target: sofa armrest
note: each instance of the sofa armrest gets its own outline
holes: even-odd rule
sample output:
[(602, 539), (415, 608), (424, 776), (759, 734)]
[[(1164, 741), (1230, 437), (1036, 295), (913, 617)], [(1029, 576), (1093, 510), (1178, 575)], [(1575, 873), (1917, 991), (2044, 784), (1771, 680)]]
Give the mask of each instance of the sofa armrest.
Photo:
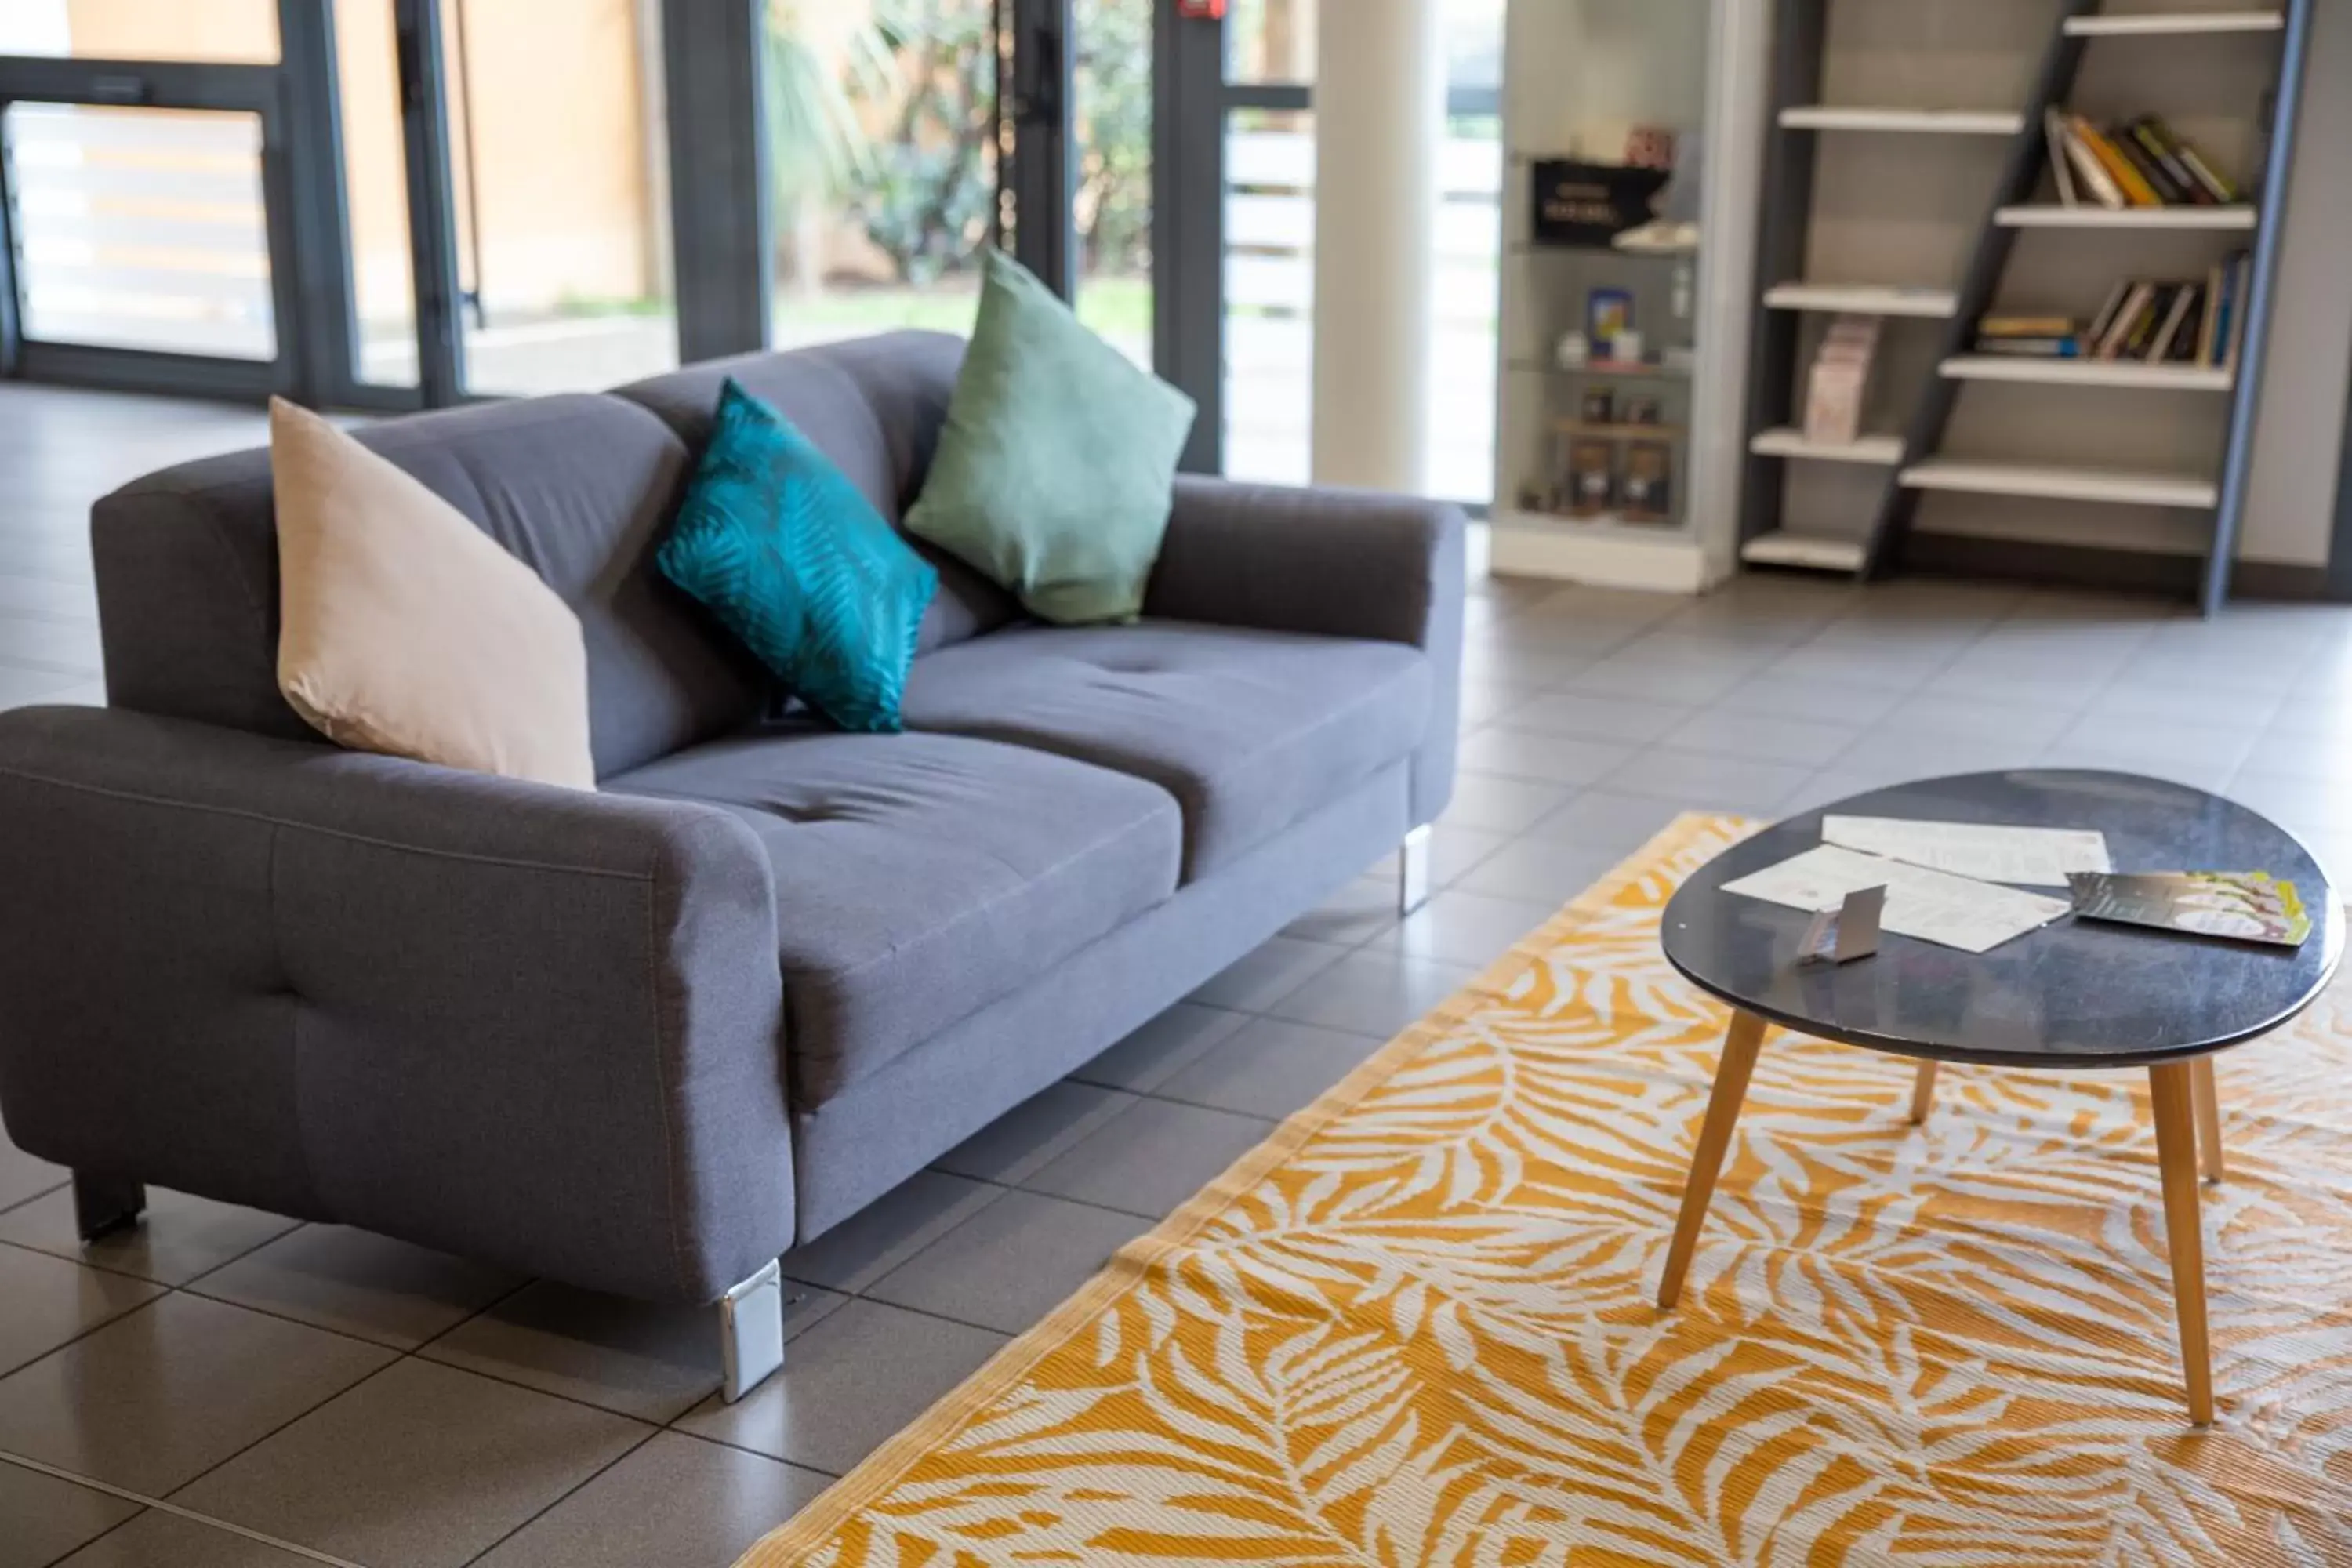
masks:
[(1179, 475), (1164, 543), (1148, 585), (1145, 612), (1148, 616), (1317, 634), (1406, 642), (1427, 648), (1450, 626), (1457, 628), (1464, 587), (1464, 515), (1451, 504), (1376, 492), (1324, 488), (1300, 489)]
[(722, 810), (690, 804), (565, 790), (120, 710), (47, 708), (0, 716), (0, 1109), (16, 1142), (58, 1163), (380, 1231), (532, 1273), (645, 1298), (709, 1300), (791, 1243), (793, 1198), (773, 896), (765, 852), (747, 826)]
[(1414, 823), (1433, 821), (1450, 799), (1457, 732), (1465, 583), (1464, 513), (1450, 503), (1370, 491), (1326, 488), (1299, 489), (1179, 475), (1166, 538), (1146, 591), (1146, 616), (1329, 636), (1405, 642), (1423, 649), (1432, 665), (1432, 697), (1427, 736), (1416, 754), (1412, 804)]

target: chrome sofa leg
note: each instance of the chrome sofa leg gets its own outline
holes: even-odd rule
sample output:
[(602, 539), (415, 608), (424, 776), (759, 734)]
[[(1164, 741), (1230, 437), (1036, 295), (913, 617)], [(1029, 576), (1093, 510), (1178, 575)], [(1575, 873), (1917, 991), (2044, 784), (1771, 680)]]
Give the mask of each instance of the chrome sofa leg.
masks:
[(77, 1233), (83, 1242), (93, 1242), (114, 1231), (136, 1226), (146, 1204), (143, 1184), (76, 1169), (71, 1181)]
[(1408, 916), (1425, 903), (1430, 895), (1430, 869), (1432, 826), (1425, 825), (1412, 829), (1404, 836), (1399, 847), (1399, 914)]
[(721, 1394), (726, 1403), (735, 1403), (782, 1366), (784, 1359), (783, 1296), (780, 1267), (773, 1261), (729, 1290), (719, 1302), (724, 1378)]

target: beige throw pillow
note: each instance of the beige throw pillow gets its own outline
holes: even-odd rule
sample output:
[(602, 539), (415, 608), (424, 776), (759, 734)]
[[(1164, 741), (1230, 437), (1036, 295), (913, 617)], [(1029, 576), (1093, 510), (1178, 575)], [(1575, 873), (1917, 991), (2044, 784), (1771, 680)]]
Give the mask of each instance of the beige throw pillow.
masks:
[(338, 744), (455, 767), (593, 790), (584, 643), (577, 616), (534, 573), (425, 485), (318, 416), (275, 398), (269, 407), (282, 617), (278, 671), (281, 692), (305, 720)]

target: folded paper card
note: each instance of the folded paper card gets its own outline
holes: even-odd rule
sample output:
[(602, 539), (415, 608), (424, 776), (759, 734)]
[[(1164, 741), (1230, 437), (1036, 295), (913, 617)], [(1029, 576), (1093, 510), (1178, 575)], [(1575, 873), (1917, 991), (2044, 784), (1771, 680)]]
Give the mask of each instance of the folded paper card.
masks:
[(1843, 964), (1875, 954), (1879, 944), (1885, 889), (1882, 886), (1857, 889), (1846, 895), (1840, 909), (1817, 911), (1800, 944), (1800, 962)]
[(1985, 952), (2069, 912), (2069, 902), (1951, 875), (1826, 844), (1727, 884), (1722, 890), (1811, 912), (1839, 907), (1850, 892), (1884, 885), (1885, 900), (1881, 924), (1885, 931), (1973, 952)]
[(2112, 868), (2103, 834), (2095, 830), (2042, 828), (1832, 815), (1822, 818), (1823, 842), (1982, 881), (2064, 888), (2071, 874), (2105, 871)]

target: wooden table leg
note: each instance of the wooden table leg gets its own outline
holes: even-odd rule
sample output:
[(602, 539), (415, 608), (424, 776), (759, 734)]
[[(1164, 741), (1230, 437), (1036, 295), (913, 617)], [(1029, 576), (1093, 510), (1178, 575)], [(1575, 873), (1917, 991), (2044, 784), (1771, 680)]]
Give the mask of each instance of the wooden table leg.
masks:
[(2208, 1182), (2220, 1183), (2225, 1178), (2226, 1169), (2213, 1058), (2210, 1055), (2196, 1058), (2192, 1065), (2194, 1104), (2203, 1173)]
[(1931, 1109), (1939, 1064), (1933, 1060), (1922, 1060), (1917, 1065), (1910, 1107), (1910, 1121), (1916, 1124), (1924, 1122)]
[(2165, 1206), (2167, 1245), (2172, 1276), (2189, 1413), (2196, 1426), (2210, 1425), (2213, 1410), (2204, 1279), (2192, 1064), (2168, 1064), (2149, 1068), (2156, 1137)]
[(1725, 1158), (1759, 1051), (1765, 1027), (1762, 1018), (1740, 1010), (1733, 1011), (1686, 1184), (1658, 1296), (1659, 1307), (1670, 1310), (1676, 1304), (1699, 1231)]

